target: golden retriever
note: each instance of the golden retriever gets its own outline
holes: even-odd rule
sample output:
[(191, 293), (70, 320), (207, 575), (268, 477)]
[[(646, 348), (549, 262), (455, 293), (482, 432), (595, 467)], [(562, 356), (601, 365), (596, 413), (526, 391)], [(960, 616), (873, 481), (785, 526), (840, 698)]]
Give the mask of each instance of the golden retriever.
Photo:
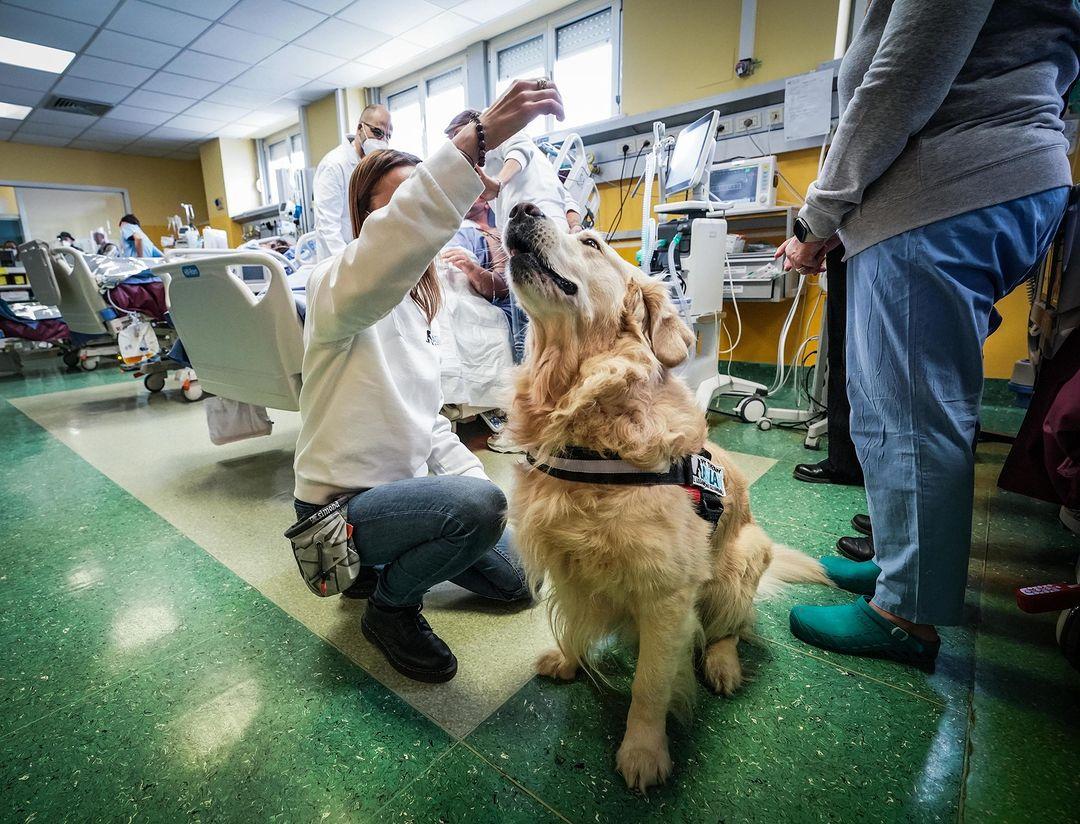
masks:
[(668, 778), (672, 768), (665, 727), (669, 708), (689, 708), (695, 690), (694, 663), (697, 650), (704, 679), (715, 692), (730, 696), (743, 681), (736, 645), (753, 628), (755, 594), (786, 581), (829, 583), (819, 563), (798, 551), (775, 545), (750, 514), (747, 484), (728, 456), (707, 439), (707, 424), (686, 384), (670, 371), (686, 359), (694, 335), (677, 314), (664, 284), (649, 279), (621, 258), (594, 233), (564, 234), (531, 204), (516, 208), (505, 232), (513, 289), (530, 320), (526, 358), (517, 378), (509, 418), (510, 437), (540, 460), (572, 446), (618, 456), (643, 471), (665, 471), (677, 460), (707, 448), (726, 476), (725, 510), (714, 532), (682, 487), (601, 485), (559, 479), (523, 464), (510, 505), (519, 548), (532, 581), (545, 580), (557, 647), (540, 655), (536, 671), (552, 678), (572, 679), (601, 640), (615, 633), (637, 642), (638, 656), (625, 735), (617, 754), (616, 765), (630, 787), (643, 790)]

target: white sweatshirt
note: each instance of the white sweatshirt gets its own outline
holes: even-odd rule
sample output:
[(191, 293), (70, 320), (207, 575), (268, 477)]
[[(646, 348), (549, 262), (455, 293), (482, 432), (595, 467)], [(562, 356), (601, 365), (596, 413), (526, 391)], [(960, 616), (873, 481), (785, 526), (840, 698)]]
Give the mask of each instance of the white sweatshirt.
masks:
[(377, 210), (365, 221), (360, 237), (348, 244), (344, 252), (318, 264), (308, 281), (303, 378), (300, 401), (302, 423), (295, 456), (295, 498), (313, 504), (323, 504), (338, 495), (405, 479), (427, 476), (428, 472), (486, 477), (478, 459), (459, 441), (442, 414), (437, 336), (409, 294), (430, 262), (453, 235), (483, 187), (469, 163), (452, 143), (446, 142), (400, 186), (385, 209)]
[(515, 159), (522, 167), (503, 187), (496, 201), (496, 225), (505, 229), (511, 209), (520, 203), (529, 202), (540, 208), (543, 213), (557, 223), (565, 232), (568, 228), (566, 211), (581, 211), (565, 189), (554, 168), (545, 155), (524, 132), (519, 132), (495, 149), (488, 152), (484, 171), (491, 176), (498, 174), (506, 160)]
[(347, 140), (326, 154), (318, 163), (313, 179), (314, 212), (317, 241), (317, 260), (322, 261), (342, 252), (353, 237), (350, 215), (347, 200), (348, 187), (351, 174), (361, 159), (352, 143)]

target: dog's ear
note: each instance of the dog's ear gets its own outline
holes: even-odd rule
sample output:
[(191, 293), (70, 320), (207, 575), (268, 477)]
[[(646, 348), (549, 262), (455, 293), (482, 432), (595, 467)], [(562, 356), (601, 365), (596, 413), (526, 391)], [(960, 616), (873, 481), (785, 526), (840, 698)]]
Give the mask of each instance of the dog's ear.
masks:
[(643, 332), (659, 362), (670, 369), (677, 366), (687, 359), (690, 345), (695, 341), (695, 336), (680, 317), (671, 300), (665, 286), (657, 282), (631, 282), (628, 286), (628, 302), (636, 299), (629, 293), (636, 292), (641, 308), (639, 318)]

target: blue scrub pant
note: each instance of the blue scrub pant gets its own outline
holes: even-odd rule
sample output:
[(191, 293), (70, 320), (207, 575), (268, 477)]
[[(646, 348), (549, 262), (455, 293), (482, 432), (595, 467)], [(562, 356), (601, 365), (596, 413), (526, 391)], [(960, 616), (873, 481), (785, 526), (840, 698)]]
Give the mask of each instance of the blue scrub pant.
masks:
[(1065, 209), (1068, 188), (1062, 187), (941, 220), (875, 244), (850, 258), (848, 270), (848, 392), (851, 405), (851, 432), (864, 473), (877, 562), (881, 569), (873, 601), (881, 608), (915, 623), (946, 625), (961, 623), (970, 547), (974, 484), (974, 444), (983, 384), (982, 346), (987, 336), (994, 303), (1024, 281), (1048, 248)]

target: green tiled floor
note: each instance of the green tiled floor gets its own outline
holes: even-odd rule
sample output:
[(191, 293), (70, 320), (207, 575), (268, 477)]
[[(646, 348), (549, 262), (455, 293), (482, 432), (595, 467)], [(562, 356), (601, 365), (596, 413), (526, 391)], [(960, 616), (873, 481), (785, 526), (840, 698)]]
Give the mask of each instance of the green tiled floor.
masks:
[[(967, 626), (947, 630), (941, 663), (932, 675), (885, 662), (846, 658), (801, 646), (786, 630), (787, 609), (798, 601), (842, 602), (848, 595), (809, 587), (795, 587), (761, 606), (757, 642), (741, 647), (748, 681), (737, 697), (722, 700), (701, 689), (694, 720), (670, 725), (675, 771), (670, 783), (643, 797), (629, 793), (613, 767), (626, 710), (632, 658), (618, 650), (603, 663), (611, 686), (531, 680), (464, 739), (453, 738), (214, 559), (195, 543), (4, 400), (128, 379), (113, 370), (71, 375), (35, 362), (27, 378), (0, 380), (0, 440), (4, 445), (0, 525), (0, 821), (173, 821), (570, 822), (1080, 821), (1080, 675), (1070, 669), (1053, 644), (1053, 616), (1024, 616), (1012, 603), (1017, 584), (1067, 578), (1079, 544), (1056, 522), (1054, 508), (994, 489), (1005, 447), (980, 447)], [(775, 538), (807, 552), (827, 552), (864, 501), (860, 489), (800, 485), (790, 477), (794, 463), (821, 457), (803, 450), (798, 432), (765, 432), (722, 418), (712, 434), (725, 448), (778, 460), (751, 488), (755, 513)], [(996, 395), (984, 418), (999, 429), (1017, 426), (1022, 415)]]

